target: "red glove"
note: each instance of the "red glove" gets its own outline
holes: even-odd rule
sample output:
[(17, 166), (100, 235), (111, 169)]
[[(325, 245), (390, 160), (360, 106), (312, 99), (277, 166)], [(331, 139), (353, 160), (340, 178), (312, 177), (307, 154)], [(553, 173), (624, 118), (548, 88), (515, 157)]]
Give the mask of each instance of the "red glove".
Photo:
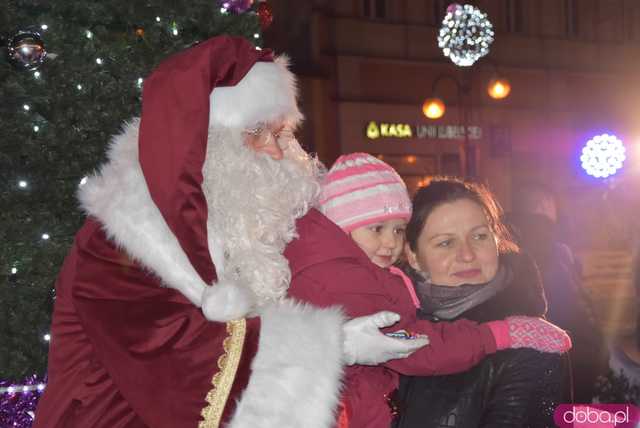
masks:
[(531, 348), (542, 352), (555, 353), (564, 353), (571, 349), (572, 345), (570, 337), (565, 331), (554, 325), (540, 318), (523, 316), (512, 316), (500, 321), (493, 321), (487, 323), (493, 334), (498, 350), (506, 349), (525, 348)]

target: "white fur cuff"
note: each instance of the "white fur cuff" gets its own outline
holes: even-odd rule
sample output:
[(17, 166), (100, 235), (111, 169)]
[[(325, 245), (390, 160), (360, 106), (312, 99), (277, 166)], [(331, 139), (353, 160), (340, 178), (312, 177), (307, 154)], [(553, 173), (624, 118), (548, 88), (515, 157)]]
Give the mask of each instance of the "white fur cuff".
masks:
[(288, 299), (261, 309), (261, 327), (258, 352), (253, 361), (249, 383), (240, 400), (228, 428), (330, 428), (334, 425), (341, 384), (343, 353), (342, 325), (345, 320), (340, 309), (336, 307), (321, 309)]
[(232, 283), (226, 282), (219, 282), (205, 288), (202, 297), (202, 310), (205, 317), (210, 321), (223, 322), (243, 318), (253, 309), (255, 303), (255, 299), (250, 291), (242, 287)]

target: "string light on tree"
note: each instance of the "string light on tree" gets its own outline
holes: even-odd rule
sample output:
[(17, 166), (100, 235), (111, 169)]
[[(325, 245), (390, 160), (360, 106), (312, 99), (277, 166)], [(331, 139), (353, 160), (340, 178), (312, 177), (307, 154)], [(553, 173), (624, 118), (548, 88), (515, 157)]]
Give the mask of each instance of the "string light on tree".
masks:
[(175, 21), (171, 23), (170, 31), (173, 36), (177, 36), (179, 35), (179, 31), (177, 23)]
[(7, 381), (0, 381), (0, 394), (14, 394), (19, 391), (25, 394), (32, 392), (42, 392), (48, 386), (43, 382), (32, 383), (30, 382), (36, 381), (35, 377), (26, 380), (30, 383), (22, 384), (15, 385), (9, 384), (9, 386), (4, 386), (1, 384), (7, 384)]
[(50, 239), (50, 235), (46, 233), (42, 234), (41, 238), (44, 240), (48, 240)]
[(24, 189), (28, 187), (28, 185), (27, 181), (23, 180), (19, 180), (18, 184), (19, 188)]
[(597, 178), (606, 178), (614, 174), (621, 169), (626, 158), (624, 145), (620, 139), (613, 135), (607, 134), (602, 134), (594, 137), (587, 142), (582, 150), (580, 158), (582, 168), (590, 175)]
[(86, 38), (91, 39), (93, 38), (93, 34), (90, 30), (86, 30), (85, 34)]
[(494, 39), (493, 27), (486, 14), (474, 6), (466, 4), (462, 5), (454, 3), (449, 5), (438, 36), (438, 45), (443, 51), (444, 55), (450, 58), (455, 65), (462, 66), (471, 66), (480, 58), (489, 52), (489, 47)]

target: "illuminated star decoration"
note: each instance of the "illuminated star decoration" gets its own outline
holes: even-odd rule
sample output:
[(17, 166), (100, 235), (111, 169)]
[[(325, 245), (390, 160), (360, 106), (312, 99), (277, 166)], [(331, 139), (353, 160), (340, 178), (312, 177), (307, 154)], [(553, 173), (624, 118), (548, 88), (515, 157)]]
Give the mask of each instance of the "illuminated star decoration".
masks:
[(489, 52), (489, 47), (494, 39), (493, 27), (486, 15), (475, 6), (454, 4), (449, 5), (438, 36), (438, 45), (443, 51), (444, 55), (450, 58), (455, 65), (462, 66), (471, 66), (480, 58)]
[(594, 137), (588, 141), (583, 148), (580, 158), (582, 168), (590, 175), (597, 178), (606, 178), (616, 173), (622, 166), (625, 159), (625, 149), (621, 140), (613, 135), (603, 134)]

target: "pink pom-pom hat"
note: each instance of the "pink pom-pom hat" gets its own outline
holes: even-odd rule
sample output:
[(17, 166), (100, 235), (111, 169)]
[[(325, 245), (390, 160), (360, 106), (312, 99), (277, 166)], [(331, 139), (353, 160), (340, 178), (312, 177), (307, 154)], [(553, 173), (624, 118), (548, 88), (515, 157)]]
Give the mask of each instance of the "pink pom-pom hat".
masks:
[(390, 219), (404, 219), (408, 221), (411, 215), (412, 207), (405, 183), (395, 170), (391, 166), (371, 155), (364, 153), (352, 153), (338, 158), (327, 174), (323, 182), (320, 203), (321, 212), (348, 233), (358, 228)]

